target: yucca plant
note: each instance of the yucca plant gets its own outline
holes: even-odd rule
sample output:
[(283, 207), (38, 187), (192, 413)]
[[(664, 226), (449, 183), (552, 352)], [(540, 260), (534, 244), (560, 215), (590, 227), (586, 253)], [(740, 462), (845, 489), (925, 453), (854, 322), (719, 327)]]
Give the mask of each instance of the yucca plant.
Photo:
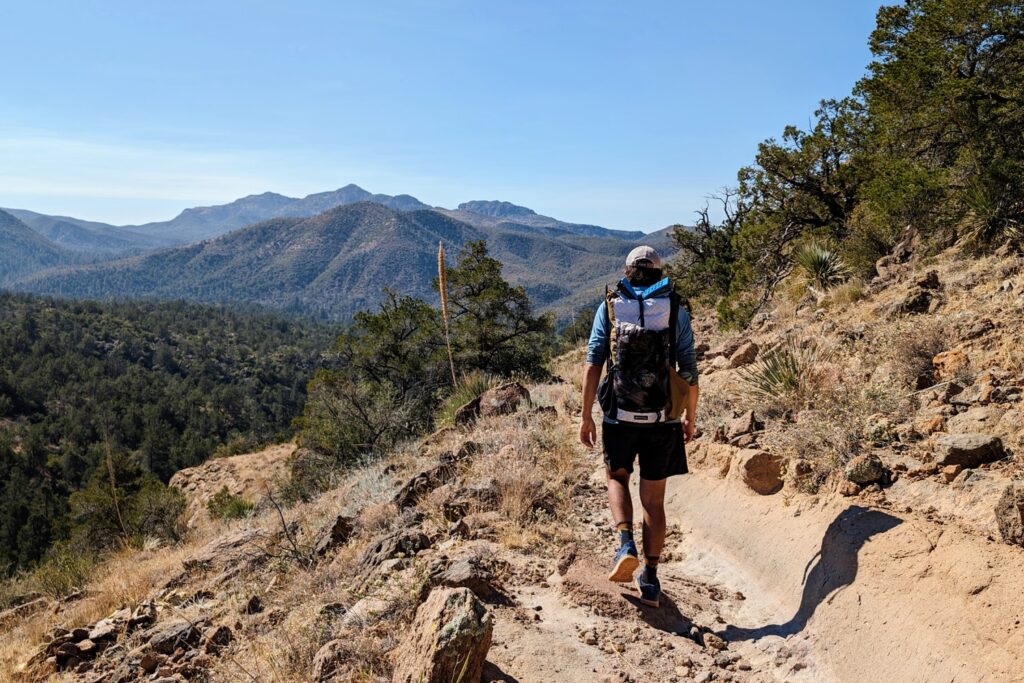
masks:
[(790, 403), (804, 399), (809, 395), (809, 382), (821, 359), (818, 348), (814, 343), (802, 348), (792, 337), (781, 344), (760, 354), (754, 363), (739, 370), (739, 377), (748, 393), (757, 399), (774, 403)]
[(848, 270), (842, 258), (837, 251), (825, 245), (816, 243), (809, 243), (800, 249), (795, 256), (795, 261), (803, 270), (811, 286), (820, 290), (827, 290), (843, 282), (848, 276)]

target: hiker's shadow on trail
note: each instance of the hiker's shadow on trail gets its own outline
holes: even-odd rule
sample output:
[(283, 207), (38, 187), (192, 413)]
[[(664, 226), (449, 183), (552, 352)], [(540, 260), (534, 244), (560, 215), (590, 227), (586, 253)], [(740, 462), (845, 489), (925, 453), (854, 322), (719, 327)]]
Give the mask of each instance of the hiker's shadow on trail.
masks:
[(670, 596), (663, 591), (660, 597), (660, 606), (656, 608), (646, 606), (633, 594), (623, 593), (622, 597), (628, 602), (638, 608), (638, 617), (653, 628), (672, 634), (683, 635), (688, 635), (693, 622), (684, 616)]
[(857, 506), (851, 506), (838, 515), (829, 525), (822, 539), (820, 549), (807, 564), (804, 571), (802, 599), (796, 613), (789, 621), (781, 624), (769, 624), (754, 628), (743, 628), (730, 625), (716, 634), (728, 641), (756, 640), (766, 636), (779, 636), (784, 638), (801, 632), (820, 604), (836, 591), (853, 584), (858, 570), (858, 556), (861, 548), (871, 537), (889, 530), (901, 524), (902, 520), (886, 513)]

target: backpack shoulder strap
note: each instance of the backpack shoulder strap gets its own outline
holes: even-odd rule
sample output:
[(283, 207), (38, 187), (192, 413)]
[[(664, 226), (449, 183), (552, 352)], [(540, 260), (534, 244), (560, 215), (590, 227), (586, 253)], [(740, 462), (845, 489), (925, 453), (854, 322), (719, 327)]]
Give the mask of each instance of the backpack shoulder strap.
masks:
[(671, 368), (676, 368), (678, 361), (678, 346), (677, 333), (679, 310), (681, 304), (679, 295), (673, 290), (669, 295), (670, 312), (669, 317), (669, 330), (668, 341), (669, 343), (668, 356)]
[(614, 303), (618, 293), (606, 285), (605, 302), (608, 317), (609, 327), (607, 347), (608, 351), (607, 360), (609, 371), (614, 363), (615, 355), (617, 351), (617, 327), (615, 322)]

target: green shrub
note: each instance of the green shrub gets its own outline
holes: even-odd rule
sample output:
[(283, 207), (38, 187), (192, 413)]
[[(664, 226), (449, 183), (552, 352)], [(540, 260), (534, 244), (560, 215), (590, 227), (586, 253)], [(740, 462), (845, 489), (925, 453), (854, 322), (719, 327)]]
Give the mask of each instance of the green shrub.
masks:
[(90, 578), (96, 563), (96, 556), (82, 548), (68, 543), (58, 543), (52, 547), (38, 567), (31, 571), (28, 583), (34, 587), (37, 591), (55, 599), (60, 599), (84, 587)]
[(141, 544), (148, 536), (174, 541), (180, 540), (184, 531), (180, 518), (186, 507), (185, 498), (179, 490), (167, 486), (142, 467), (135, 456), (114, 453), (109, 460), (107, 470), (97, 469), (84, 489), (74, 492), (70, 497), (71, 538), (77, 545), (99, 551), (125, 544)]
[(209, 513), (214, 519), (241, 519), (251, 514), (255, 507), (253, 503), (243, 497), (231, 493), (225, 485), (211, 497), (206, 506)]

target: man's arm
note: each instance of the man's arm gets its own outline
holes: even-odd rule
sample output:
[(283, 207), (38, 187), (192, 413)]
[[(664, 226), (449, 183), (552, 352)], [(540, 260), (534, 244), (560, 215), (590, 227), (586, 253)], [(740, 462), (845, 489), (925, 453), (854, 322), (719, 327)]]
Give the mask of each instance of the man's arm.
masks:
[(593, 405), (595, 400), (603, 366), (586, 364), (583, 371), (582, 383), (583, 389), (581, 422), (580, 427), (580, 442), (589, 448), (593, 447), (596, 443), (596, 425), (592, 415)]
[(596, 426), (592, 414), (593, 405), (595, 400), (602, 371), (602, 366), (607, 358), (608, 332), (609, 321), (606, 306), (602, 304), (598, 307), (592, 327), (591, 333), (588, 343), (587, 355), (583, 370), (582, 383), (582, 410), (579, 437), (582, 444), (589, 448), (593, 447), (596, 443)]
[(686, 399), (685, 411), (682, 417), (682, 425), (686, 441), (691, 441), (695, 428), (697, 405), (699, 397), (698, 372), (695, 351), (694, 335), (689, 315), (684, 308), (679, 313), (677, 328), (677, 349), (678, 369), (681, 376), (687, 379), (689, 383), (689, 389)]

